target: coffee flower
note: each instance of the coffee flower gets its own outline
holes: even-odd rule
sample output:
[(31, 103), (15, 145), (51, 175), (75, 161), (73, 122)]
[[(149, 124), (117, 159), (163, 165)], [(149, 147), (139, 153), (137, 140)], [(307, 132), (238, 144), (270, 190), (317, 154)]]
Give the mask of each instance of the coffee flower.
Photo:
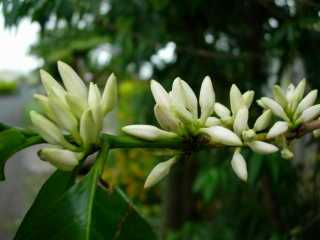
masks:
[[(215, 94), (210, 77), (206, 76), (204, 79), (200, 90), (199, 99), (191, 88), (186, 82), (179, 78), (175, 79), (172, 86), (172, 90), (168, 93), (161, 85), (161, 84), (154, 80), (151, 81), (151, 90), (156, 103), (154, 107), (154, 114), (161, 128), (149, 125), (131, 125), (123, 127), (122, 130), (127, 134), (144, 140), (153, 141), (180, 138), (189, 138), (200, 134), (200, 129), (206, 126), (207, 122), (214, 110)], [(161, 178), (167, 174), (176, 160), (169, 160), (156, 166), (147, 179), (145, 187), (149, 187), (155, 184)], [(200, 109), (197, 108), (199, 104)]]
[(247, 171), (245, 159), (240, 152), (242, 146), (247, 146), (257, 153), (264, 154), (270, 154), (275, 152), (279, 149), (274, 145), (257, 139), (257, 134), (255, 133), (265, 130), (271, 123), (272, 114), (270, 110), (266, 110), (256, 121), (253, 128), (249, 128), (248, 122), (249, 116), (249, 109), (253, 101), (254, 91), (247, 91), (246, 93), (242, 94), (236, 85), (232, 85), (230, 92), (230, 103), (231, 111), (225, 106), (219, 103), (215, 103), (215, 113), (218, 117), (212, 117), (214, 121), (212, 119), (212, 126), (207, 122), (208, 128), (204, 128), (200, 131), (208, 135), (212, 144), (220, 144), (237, 147), (232, 158), (231, 165), (234, 171), (239, 178), (245, 181), (247, 180)]
[(310, 91), (304, 98), (304, 94), (306, 85), (306, 81), (302, 80), (296, 87), (294, 85), (290, 84), (285, 92), (276, 84), (273, 89), (273, 93), (274, 99), (266, 97), (261, 98), (257, 103), (265, 109), (270, 109), (274, 115), (278, 117), (282, 120), (275, 123), (269, 131), (267, 135), (268, 138), (274, 138), (287, 132), (288, 130), (293, 129), (299, 126), (303, 123), (309, 122), (319, 116), (320, 112), (320, 104), (314, 105), (317, 97), (318, 91), (314, 90)]
[[(102, 94), (96, 84), (90, 82), (89, 89), (86, 85), (73, 69), (63, 62), (58, 62), (58, 69), (64, 85), (61, 85), (49, 74), (43, 70), (40, 70), (41, 80), (47, 95), (43, 95), (35, 94), (35, 98), (43, 108), (44, 116), (32, 110), (30, 116), (34, 128), (40, 136), (52, 146), (44, 148), (39, 151), (40, 158), (50, 163), (60, 169), (68, 171), (73, 169), (79, 162), (91, 149), (99, 140), (99, 134), (103, 127), (103, 120), (105, 115), (114, 108), (117, 98), (117, 87), (115, 75), (111, 74), (106, 84)], [(71, 135), (67, 139), (63, 136), (67, 134)]]

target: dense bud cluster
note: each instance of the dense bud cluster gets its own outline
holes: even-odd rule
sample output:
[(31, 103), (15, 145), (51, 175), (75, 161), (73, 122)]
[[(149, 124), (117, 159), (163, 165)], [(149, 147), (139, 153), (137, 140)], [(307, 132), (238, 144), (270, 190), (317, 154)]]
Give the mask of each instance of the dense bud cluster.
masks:
[[(90, 82), (89, 89), (85, 84), (71, 67), (62, 62), (58, 62), (58, 69), (62, 79), (64, 86), (60, 85), (51, 75), (42, 70), (40, 71), (42, 83), (48, 96), (36, 94), (34, 96), (38, 101), (42, 107), (45, 116), (33, 111), (30, 112), (30, 117), (34, 128), (44, 140), (46, 140), (51, 146), (43, 148), (39, 151), (40, 158), (51, 163), (58, 168), (64, 170), (72, 170), (99, 140), (99, 136), (103, 126), (103, 120), (105, 115), (112, 110), (116, 103), (117, 97), (117, 87), (115, 75), (111, 74), (105, 86), (102, 95), (96, 84)], [(70, 134), (70, 138), (66, 139), (64, 134)]]
[[(231, 163), (233, 170), (240, 179), (246, 181), (248, 176), (246, 162), (241, 152), (242, 148), (247, 147), (260, 154), (272, 154), (281, 149), (281, 156), (286, 159), (291, 159), (293, 155), (288, 141), (287, 134), (300, 128), (302, 124), (307, 123), (319, 117), (320, 113), (320, 104), (314, 105), (317, 98), (317, 90), (313, 90), (304, 96), (307, 81), (303, 80), (295, 87), (291, 83), (285, 91), (276, 84), (273, 89), (273, 98), (263, 97), (256, 102), (264, 109), (262, 113), (255, 121), (253, 126), (249, 126), (250, 108), (254, 99), (254, 91), (247, 91), (242, 93), (236, 85), (232, 85), (230, 91), (230, 108), (216, 101), (215, 94), (211, 79), (207, 76), (203, 80), (198, 98), (187, 82), (177, 77), (173, 82), (171, 91), (167, 92), (157, 81), (151, 80), (151, 90), (156, 103), (154, 107), (154, 114), (161, 128), (150, 125), (128, 125), (121, 129), (127, 134), (146, 141), (161, 142), (168, 140), (189, 140), (206, 139), (202, 143), (209, 147), (218, 147), (225, 146), (232, 147), (234, 151)], [(43, 107), (45, 116), (33, 111), (30, 114), (34, 128), (51, 146), (40, 149), (39, 156), (62, 170), (72, 170), (86, 154), (91, 153), (94, 145), (98, 144), (103, 126), (103, 118), (116, 105), (117, 95), (116, 80), (113, 73), (109, 78), (102, 94), (96, 84), (90, 82), (89, 89), (70, 66), (58, 61), (58, 69), (62, 79), (64, 87), (57, 82), (45, 71), (41, 71), (41, 77), (47, 96), (35, 94), (35, 97)], [(180, 159), (180, 152), (168, 160), (160, 163), (150, 172), (145, 184), (146, 188), (154, 185), (167, 175), (174, 164)], [(320, 130), (315, 130), (313, 135), (320, 136)], [(275, 123), (272, 119), (278, 119)]]
[[(298, 128), (301, 124), (309, 122), (319, 116), (320, 112), (320, 105), (314, 105), (317, 97), (317, 90), (313, 90), (304, 97), (306, 83), (303, 79), (296, 88), (291, 84), (285, 93), (280, 87), (276, 85), (273, 90), (275, 99), (264, 97), (257, 101), (260, 106), (264, 109), (261, 115), (257, 118), (252, 127), (248, 125), (250, 107), (253, 103), (254, 95), (254, 91), (246, 91), (243, 95), (236, 85), (232, 85), (230, 91), (230, 109), (222, 104), (215, 101), (215, 96), (210, 77), (206, 77), (202, 84), (199, 97), (199, 101), (193, 91), (187, 83), (179, 78), (175, 79), (172, 86), (172, 90), (168, 93), (158, 82), (152, 80), (151, 84), (151, 88), (156, 104), (154, 108), (155, 116), (162, 129), (148, 125), (131, 125), (123, 127), (123, 131), (128, 134), (136, 137), (151, 141), (169, 138), (190, 138), (190, 136), (203, 136), (209, 138), (209, 146), (219, 146), (223, 145), (227, 146), (234, 147), (234, 153), (231, 161), (231, 165), (234, 171), (239, 178), (246, 181), (248, 176), (246, 162), (244, 158), (241, 154), (241, 148), (248, 147), (255, 152), (262, 154), (271, 154), (276, 152), (281, 148), (281, 156), (287, 159), (292, 158), (293, 154), (289, 148), (287, 140), (285, 136), (287, 132)], [(169, 171), (173, 164), (177, 161), (177, 156), (167, 161), (158, 164), (151, 172), (146, 182), (145, 187), (150, 187), (160, 181)], [(281, 119), (273, 124), (274, 116)], [(198, 112), (198, 104), (200, 107), (200, 115)], [(261, 135), (266, 135), (262, 140)], [(315, 135), (320, 133), (315, 131)]]

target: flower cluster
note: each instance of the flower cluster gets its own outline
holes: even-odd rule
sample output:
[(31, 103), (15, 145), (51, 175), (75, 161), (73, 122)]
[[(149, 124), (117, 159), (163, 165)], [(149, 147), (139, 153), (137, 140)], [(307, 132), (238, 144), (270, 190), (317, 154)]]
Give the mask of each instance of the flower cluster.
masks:
[[(285, 94), (279, 86), (275, 86), (273, 91), (275, 100), (265, 97), (258, 100), (258, 104), (263, 107), (264, 111), (256, 120), (253, 127), (249, 127), (249, 109), (253, 102), (254, 96), (254, 91), (248, 91), (242, 94), (237, 85), (232, 85), (230, 92), (230, 109), (222, 104), (215, 101), (215, 94), (210, 77), (205, 77), (200, 90), (199, 101), (193, 91), (187, 83), (179, 78), (175, 79), (172, 86), (172, 90), (168, 93), (157, 81), (151, 80), (151, 90), (156, 103), (154, 110), (155, 116), (162, 129), (149, 125), (131, 125), (121, 128), (125, 133), (145, 140), (154, 141), (162, 139), (177, 138), (189, 139), (195, 136), (206, 137), (209, 141), (208, 146), (230, 146), (235, 148), (234, 153), (231, 161), (231, 165), (234, 171), (239, 178), (246, 181), (248, 176), (246, 162), (244, 158), (241, 154), (241, 147), (248, 147), (255, 152), (262, 154), (271, 154), (276, 152), (282, 147), (281, 155), (285, 158), (289, 158), (293, 157), (293, 153), (289, 150), (285, 133), (290, 130), (297, 128), (303, 123), (309, 122), (317, 117), (320, 113), (320, 105), (314, 105), (317, 97), (317, 90), (313, 90), (303, 98), (306, 84), (304, 79), (296, 88), (291, 84)], [(169, 160), (156, 165), (147, 178), (145, 187), (150, 187), (160, 181), (163, 177), (169, 173), (170, 169), (177, 160), (177, 155)], [(279, 117), (283, 120), (276, 122), (272, 125), (273, 116)], [(198, 112), (198, 104), (200, 107), (200, 115)]]
[(51, 163), (53, 165), (62, 170), (72, 170), (86, 154), (90, 152), (91, 148), (99, 142), (99, 134), (103, 127), (103, 120), (105, 115), (112, 110), (116, 103), (117, 99), (117, 85), (115, 76), (111, 74), (106, 84), (102, 95), (97, 85), (91, 82), (88, 88), (85, 84), (72, 68), (63, 62), (58, 62), (58, 69), (63, 82), (64, 86), (60, 85), (52, 76), (43, 70), (40, 70), (41, 80), (47, 94), (47, 96), (36, 94), (34, 95), (35, 99), (39, 102), (44, 112), (45, 116), (33, 111), (30, 112), (30, 117), (34, 128), (39, 135), (52, 146), (42, 148), (39, 152), (40, 158)]
[[(151, 90), (156, 103), (154, 109), (155, 116), (162, 129), (151, 125), (129, 125), (122, 128), (123, 131), (128, 134), (139, 138), (151, 141), (173, 138), (187, 138), (198, 135), (203, 127), (204, 127), (208, 124), (209, 116), (214, 112), (215, 94), (210, 77), (206, 76), (203, 81), (201, 87), (198, 101), (197, 97), (192, 89), (186, 82), (179, 78), (175, 79), (172, 85), (172, 90), (168, 93), (157, 81), (153, 80), (151, 82)], [(173, 164), (176, 162), (177, 156), (165, 162), (158, 164), (149, 175), (144, 186), (147, 188), (152, 186), (162, 179), (169, 171)], [(199, 113), (198, 104), (200, 107), (200, 115)]]

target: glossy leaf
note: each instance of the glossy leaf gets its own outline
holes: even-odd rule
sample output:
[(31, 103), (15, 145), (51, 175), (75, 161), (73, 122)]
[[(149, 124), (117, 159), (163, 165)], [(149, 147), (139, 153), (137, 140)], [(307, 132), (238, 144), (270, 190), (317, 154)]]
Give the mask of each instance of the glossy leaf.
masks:
[(35, 135), (26, 136), (23, 132), (17, 129), (13, 128), (9, 128), (0, 132), (0, 181), (5, 179), (4, 169), (6, 161), (14, 154), (19, 151), (27, 147), (41, 142), (41, 138)]
[(29, 211), (18, 231), (15, 238), (17, 240), (41, 239), (54, 240), (62, 239), (75, 240), (129, 239), (134, 240), (148, 240), (157, 239), (151, 228), (147, 223), (137, 212), (122, 192), (118, 189), (107, 190), (98, 184), (101, 168), (96, 164), (87, 175), (79, 182), (68, 188), (71, 179), (64, 173), (58, 172), (49, 179), (42, 189), (34, 204)]

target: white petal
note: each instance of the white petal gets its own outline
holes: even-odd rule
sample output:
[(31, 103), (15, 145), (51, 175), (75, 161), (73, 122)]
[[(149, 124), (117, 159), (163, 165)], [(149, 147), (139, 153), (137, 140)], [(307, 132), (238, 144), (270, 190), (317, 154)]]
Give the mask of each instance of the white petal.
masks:
[(154, 98), (157, 104), (161, 106), (162, 105), (167, 108), (170, 109), (170, 97), (168, 93), (166, 91), (162, 86), (161, 84), (154, 80), (151, 80), (151, 90)]
[(262, 103), (273, 112), (273, 114), (285, 120), (289, 120), (286, 114), (281, 106), (277, 102), (272, 99), (267, 97), (262, 97), (264, 98), (261, 98)]
[(104, 115), (113, 109), (117, 103), (117, 97), (118, 93), (117, 86), (117, 80), (114, 74), (112, 73), (109, 77), (105, 85), (104, 91), (103, 91), (101, 103), (102, 107), (103, 115)]
[(249, 109), (252, 104), (254, 98), (255, 92), (251, 90), (250, 91), (246, 91), (242, 96), (243, 96), (243, 100), (248, 109)]
[(215, 117), (208, 117), (205, 123), (205, 127), (211, 127), (216, 125), (220, 125), (221, 124), (221, 120)]
[(52, 122), (40, 114), (34, 111), (30, 111), (30, 118), (35, 128), (35, 129), (40, 136), (49, 143), (57, 145), (61, 145), (71, 150), (75, 150), (77, 148), (74, 146), (66, 141), (62, 133), (58, 127)]
[(215, 143), (219, 143), (230, 146), (240, 146), (242, 145), (242, 141), (241, 140), (235, 133), (228, 129), (220, 126), (212, 126), (214, 127), (206, 128), (202, 128), (201, 131), (202, 132), (208, 135), (209, 135), (211, 142)]
[(81, 102), (77, 96), (72, 95), (68, 93), (67, 93), (65, 97), (69, 107), (70, 111), (79, 119), (80, 119), (83, 113), (87, 107), (88, 107), (87, 102)]
[(301, 101), (298, 105), (297, 109), (295, 114), (299, 114), (308, 108), (312, 106), (315, 102), (317, 98), (318, 92), (318, 90), (314, 90), (310, 92), (309, 92)]
[(270, 125), (272, 117), (272, 111), (269, 109), (265, 111), (259, 116), (254, 125), (254, 130), (258, 132), (259, 131), (261, 131), (265, 129)]
[(203, 81), (201, 86), (199, 99), (199, 103), (201, 110), (201, 119), (205, 120), (204, 121), (212, 114), (214, 110), (215, 98), (215, 94), (212, 83), (211, 78), (208, 76), (206, 76)]
[(152, 170), (145, 181), (144, 188), (149, 188), (155, 185), (156, 184), (166, 176), (169, 172), (172, 166), (176, 161), (177, 160), (176, 157), (174, 157), (164, 162), (162, 162), (156, 165)]
[(276, 101), (284, 108), (288, 105), (287, 99), (280, 86), (276, 85), (273, 88), (273, 95)]
[(194, 117), (198, 117), (198, 103), (197, 98), (195, 94), (189, 85), (184, 81), (180, 79), (180, 81), (179, 81), (181, 85), (183, 90), (182, 93), (184, 97), (186, 105), (186, 108), (192, 113)]
[(50, 92), (53, 93), (61, 99), (63, 100), (65, 96), (66, 92), (64, 88), (53, 78), (50, 74), (43, 70), (40, 70), (40, 74), (42, 83), (48, 95), (49, 95)]
[(223, 118), (230, 117), (231, 113), (229, 109), (223, 105), (219, 103), (215, 103), (214, 106), (214, 110), (217, 115), (221, 118)]
[(65, 107), (59, 100), (55, 98), (49, 97), (49, 106), (52, 111), (53, 115), (54, 114), (56, 122), (61, 128), (66, 130), (70, 132), (70, 133), (74, 133), (77, 132), (78, 125), (77, 120), (73, 115), (70, 110), (70, 109)]
[(99, 89), (97, 85), (91, 82), (90, 83), (89, 88), (88, 99), (88, 103), (89, 107), (100, 106), (101, 98), (101, 94)]
[(274, 138), (282, 134), (283, 134), (288, 131), (289, 126), (287, 122), (283, 121), (277, 121), (271, 128), (268, 132), (267, 134), (267, 138)]
[(170, 132), (162, 130), (154, 126), (148, 125), (129, 125), (122, 128), (122, 129), (126, 134), (134, 136), (138, 138), (139, 138), (152, 141), (162, 139), (174, 138), (177, 137), (177, 134)]
[(83, 81), (82, 80), (78, 75), (70, 66), (63, 62), (59, 61), (58, 62), (58, 69), (61, 76), (63, 82), (67, 90), (72, 94), (82, 99), (87, 99), (87, 88)]
[(297, 106), (299, 102), (300, 102), (303, 97), (305, 90), (306, 84), (306, 80), (304, 79), (302, 80), (301, 80), (299, 84), (297, 86), (294, 91), (293, 101), (295, 101), (294, 104), (294, 106)]
[(239, 135), (241, 135), (241, 134), (244, 130), (248, 129), (248, 115), (249, 113), (247, 108), (245, 107), (241, 107), (236, 114), (233, 126), (234, 131)]
[(319, 117), (320, 111), (320, 104), (316, 105), (310, 107), (303, 111), (300, 117), (299, 116), (299, 121), (303, 122), (307, 122), (312, 120), (316, 118), (318, 115)]
[(38, 102), (48, 118), (53, 121), (57, 120), (56, 119), (52, 111), (49, 106), (49, 102), (48, 97), (38, 94), (34, 94), (33, 96)]
[(163, 129), (171, 131), (176, 132), (179, 130), (179, 125), (180, 127), (181, 122), (176, 118), (171, 110), (167, 109), (163, 106), (160, 106), (156, 104), (154, 108), (154, 110), (155, 116), (158, 122)]
[(270, 154), (275, 152), (278, 151), (278, 147), (275, 147), (277, 146), (265, 142), (259, 141), (254, 141), (249, 143), (248, 142), (248, 146), (254, 151), (261, 154)]
[(70, 171), (75, 168), (74, 167), (78, 165), (79, 161), (83, 156), (83, 153), (77, 152), (73, 152), (68, 150), (56, 148), (51, 148), (47, 147), (49, 148), (44, 148), (39, 151), (39, 156), (42, 160), (50, 162), (53, 165), (59, 169), (65, 171)]
[(286, 98), (288, 103), (291, 103), (293, 100), (294, 96), (295, 88), (293, 84), (290, 84), (287, 89), (286, 94)]
[(238, 150), (236, 150), (233, 155), (231, 162), (232, 169), (233, 169), (236, 174), (241, 180), (246, 181), (248, 176), (247, 169), (246, 161), (245, 160)]
[(244, 103), (242, 95), (238, 87), (234, 84), (231, 86), (230, 93), (230, 102), (231, 110), (233, 114), (236, 114), (239, 109), (243, 106), (244, 106)]

